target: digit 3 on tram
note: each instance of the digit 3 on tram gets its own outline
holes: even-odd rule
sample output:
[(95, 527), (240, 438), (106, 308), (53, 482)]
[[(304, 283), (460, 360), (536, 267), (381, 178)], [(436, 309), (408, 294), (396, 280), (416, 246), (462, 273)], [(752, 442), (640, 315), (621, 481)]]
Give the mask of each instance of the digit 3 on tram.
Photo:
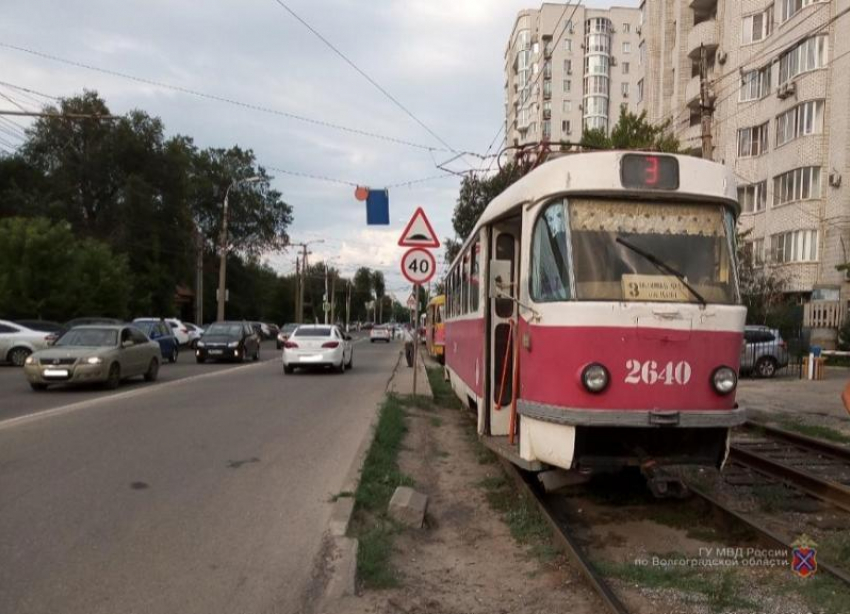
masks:
[(591, 472), (639, 465), (650, 478), (653, 467), (674, 464), (721, 466), (725, 459), (730, 428), (746, 419), (734, 399), (746, 311), (740, 303), (735, 266), (735, 223), (739, 212), (733, 174), (717, 163), (686, 156), (616, 152), (570, 154), (542, 164), (489, 203), (446, 276), (445, 365), (454, 392), (477, 414), (477, 431), (487, 445), (524, 468), (537, 471), (548, 466)]

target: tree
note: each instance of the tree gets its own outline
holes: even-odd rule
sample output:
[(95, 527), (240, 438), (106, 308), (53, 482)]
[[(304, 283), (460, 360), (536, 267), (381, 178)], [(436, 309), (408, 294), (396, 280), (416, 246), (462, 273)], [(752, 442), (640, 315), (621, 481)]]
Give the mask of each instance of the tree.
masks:
[(777, 326), (787, 318), (781, 317), (785, 310), (784, 307), (787, 302), (785, 291), (785, 279), (779, 276), (773, 271), (762, 264), (756, 265), (752, 250), (752, 242), (747, 240), (752, 231), (747, 231), (738, 235), (737, 240), (738, 277), (742, 301), (747, 308), (747, 323), (752, 324)]
[(28, 317), (63, 320), (83, 315), (95, 315), (122, 318), (126, 317), (130, 289), (128, 267), (125, 257), (117, 256), (104, 243), (91, 239), (76, 239), (66, 222), (53, 223), (43, 218), (7, 218), (0, 221), (0, 312), (9, 318)]
[(360, 267), (355, 273), (353, 280), (352, 295), (351, 299), (352, 319), (361, 320), (367, 320), (369, 316), (365, 305), (373, 300), (372, 288), (373, 278), (371, 270), (366, 267)]
[(657, 127), (647, 120), (647, 112), (643, 111), (638, 115), (621, 108), (620, 116), (616, 125), (612, 128), (610, 136), (600, 129), (592, 129), (584, 131), (581, 142), (581, 146), (588, 149), (650, 150), (674, 153), (678, 152), (680, 147), (679, 141), (669, 132), (670, 123), (669, 119)]
[(471, 233), (476, 223), (488, 204), (508, 187), (519, 179), (528, 171), (516, 162), (511, 162), (500, 169), (498, 173), (490, 177), (482, 178), (468, 175), (463, 178), (458, 199), (455, 208), (452, 223), (461, 245)]
[(447, 237), (444, 240), (444, 260), (447, 265), (453, 262), (456, 257), (459, 253), (462, 246), (462, 242), (458, 240)]

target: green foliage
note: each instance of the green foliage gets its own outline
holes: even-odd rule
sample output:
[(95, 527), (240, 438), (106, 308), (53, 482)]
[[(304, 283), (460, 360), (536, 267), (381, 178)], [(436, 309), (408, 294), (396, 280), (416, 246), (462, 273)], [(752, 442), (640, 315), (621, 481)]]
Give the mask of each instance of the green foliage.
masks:
[(525, 171), (523, 167), (515, 163), (510, 163), (499, 170), (498, 174), (485, 178), (479, 178), (472, 175), (463, 176), (459, 195), (452, 220), (454, 229), (462, 244), (472, 231), (478, 219), (488, 204), (512, 184), (522, 177)]
[(669, 129), (669, 120), (657, 126), (648, 121), (646, 110), (637, 115), (622, 108), (616, 125), (612, 129), (609, 137), (602, 129), (585, 130), (582, 137), (581, 146), (588, 149), (649, 150), (676, 153), (680, 151), (679, 141), (672, 135)]
[(126, 258), (114, 254), (104, 243), (91, 239), (76, 239), (66, 223), (53, 223), (43, 218), (7, 218), (0, 220), (0, 312), (9, 318), (26, 317), (38, 317), (48, 319), (62, 319), (83, 315), (97, 315), (122, 318), (127, 315), (127, 299), (130, 281)]

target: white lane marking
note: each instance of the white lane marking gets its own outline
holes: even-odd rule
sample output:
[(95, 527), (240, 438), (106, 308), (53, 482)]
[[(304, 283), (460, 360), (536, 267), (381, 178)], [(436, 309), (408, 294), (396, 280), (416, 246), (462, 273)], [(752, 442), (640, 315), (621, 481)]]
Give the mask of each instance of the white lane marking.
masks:
[(43, 419), (73, 412), (99, 405), (112, 401), (129, 399), (156, 391), (186, 383), (213, 377), (225, 373), (232, 373), (267, 364), (275, 360), (266, 360), (241, 366), (204, 373), (166, 382), (150, 384), (142, 388), (120, 393), (103, 396), (25, 415), (0, 421), (0, 430)]

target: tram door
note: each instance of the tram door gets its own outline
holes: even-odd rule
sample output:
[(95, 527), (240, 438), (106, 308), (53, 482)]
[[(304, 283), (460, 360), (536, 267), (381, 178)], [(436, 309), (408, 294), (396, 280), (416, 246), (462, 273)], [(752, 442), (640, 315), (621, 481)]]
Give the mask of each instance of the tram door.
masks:
[[(489, 418), (490, 434), (494, 436), (508, 436), (510, 405), (512, 396), (513, 348), (511, 341), (511, 322), (516, 323), (517, 311), (516, 302), (510, 298), (490, 298), (490, 329), (489, 408), (490, 414)], [(510, 278), (501, 280), (502, 292), (517, 298), (520, 245), (519, 241), (521, 225), (518, 219), (494, 224), (491, 236), (491, 259), (503, 262), (499, 268), (509, 272)]]

